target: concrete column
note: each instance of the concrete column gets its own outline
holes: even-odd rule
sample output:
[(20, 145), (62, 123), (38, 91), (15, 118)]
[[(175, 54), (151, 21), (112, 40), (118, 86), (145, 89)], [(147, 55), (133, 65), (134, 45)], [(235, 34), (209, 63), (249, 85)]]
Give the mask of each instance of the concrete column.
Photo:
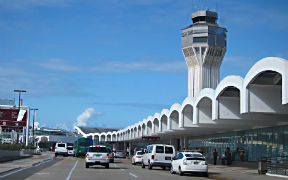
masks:
[(184, 140), (184, 144), (183, 148), (188, 149), (189, 149), (189, 137), (186, 137), (185, 135)]

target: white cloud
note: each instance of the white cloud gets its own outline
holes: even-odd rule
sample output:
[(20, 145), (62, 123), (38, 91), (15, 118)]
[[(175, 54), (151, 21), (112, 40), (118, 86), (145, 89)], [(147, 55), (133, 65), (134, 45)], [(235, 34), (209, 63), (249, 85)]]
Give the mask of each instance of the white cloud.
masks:
[(42, 63), (41, 63), (38, 65), (47, 69), (59, 71), (66, 71), (71, 72), (80, 71), (80, 68), (78, 66), (70, 64), (64, 60), (63, 59), (54, 58), (50, 59), (48, 62)]
[(88, 120), (94, 115), (99, 115), (103, 114), (101, 112), (97, 112), (92, 108), (87, 108), (86, 110), (77, 117), (77, 122), (73, 124), (75, 125), (73, 126), (86, 126), (87, 124), (87, 120)]

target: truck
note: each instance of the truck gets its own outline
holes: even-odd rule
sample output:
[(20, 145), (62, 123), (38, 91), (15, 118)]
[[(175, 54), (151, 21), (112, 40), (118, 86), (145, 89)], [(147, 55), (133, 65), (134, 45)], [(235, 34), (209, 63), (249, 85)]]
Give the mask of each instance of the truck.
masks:
[(75, 142), (75, 155), (76, 157), (81, 156), (85, 156), (89, 148), (89, 147), (93, 145), (93, 140), (90, 138), (80, 138), (76, 141)]

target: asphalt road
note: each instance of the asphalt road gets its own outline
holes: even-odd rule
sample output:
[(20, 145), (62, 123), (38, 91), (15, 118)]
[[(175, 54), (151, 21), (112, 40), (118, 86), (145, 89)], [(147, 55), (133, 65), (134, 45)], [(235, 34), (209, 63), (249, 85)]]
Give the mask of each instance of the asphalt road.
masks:
[(130, 160), (123, 159), (119, 160), (115, 160), (115, 163), (110, 163), (110, 168), (105, 170), (104, 166), (92, 166), (86, 170), (85, 163), (84, 159), (69, 157), (67, 158), (58, 158), (52, 161), (42, 164), (38, 166), (25, 169), (18, 172), (13, 173), (7, 176), (0, 179), (11, 179), (15, 180), (19, 179), (34, 180), (88, 180), (92, 179), (103, 180), (142, 180), (161, 180), (194, 179), (200, 180), (203, 179), (207, 179), (207, 177), (203, 177), (200, 175), (187, 175), (183, 176), (175, 175), (170, 174), (169, 170), (163, 170), (154, 166), (152, 170), (148, 170), (148, 168), (142, 169), (140, 165), (131, 165)]

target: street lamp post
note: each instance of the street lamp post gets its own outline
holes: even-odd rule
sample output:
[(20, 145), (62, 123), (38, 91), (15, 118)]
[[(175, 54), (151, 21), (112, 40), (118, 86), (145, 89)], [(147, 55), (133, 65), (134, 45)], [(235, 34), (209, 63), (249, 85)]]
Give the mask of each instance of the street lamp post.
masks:
[[(19, 112), (20, 114), (21, 102), (21, 93), (28, 92), (25, 90), (15, 90), (13, 91), (19, 93)], [(17, 137), (16, 144), (18, 144), (19, 138), (19, 123), (17, 123)]]
[(39, 110), (36, 108), (32, 109), (30, 109), (34, 111), (33, 115), (33, 119), (32, 130), (32, 135), (33, 141), (32, 139), (33, 147), (35, 143), (34, 130), (35, 116), (36, 111), (35, 113), (35, 111)]

